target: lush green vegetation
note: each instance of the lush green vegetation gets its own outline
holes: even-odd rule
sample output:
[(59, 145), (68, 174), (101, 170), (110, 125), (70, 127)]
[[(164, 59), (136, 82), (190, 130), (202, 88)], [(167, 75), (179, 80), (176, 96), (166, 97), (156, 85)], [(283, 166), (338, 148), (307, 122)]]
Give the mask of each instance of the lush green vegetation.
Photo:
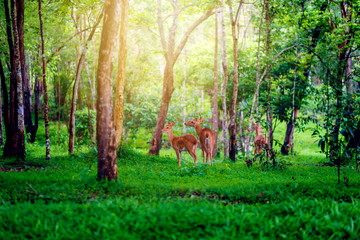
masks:
[[(303, 0), (280, 1), (260, 0), (249, 1), (235, 0), (161, 0), (153, 1), (87, 0), (45, 1), (4, 0), (0, 4), (0, 73), (1, 87), (0, 136), (0, 239), (360, 239), (360, 175), (356, 173), (356, 157), (360, 150), (360, 51), (360, 2), (356, 0), (343, 1)], [(169, 122), (174, 122), (173, 135), (193, 134), (199, 139), (200, 128), (187, 127), (183, 124), (194, 117), (203, 119), (202, 128), (208, 127), (215, 132), (207, 131), (208, 141), (217, 134), (217, 152), (213, 166), (204, 163), (200, 145), (197, 150), (198, 165), (194, 166), (192, 157), (184, 151), (180, 168), (170, 142), (161, 129)], [(47, 112), (50, 125), (50, 144), (46, 144)], [(45, 157), (45, 145), (52, 156)], [(118, 6), (121, 16), (114, 13)]]
[[(318, 238), (323, 239), (356, 238), (360, 230), (357, 223), (360, 219), (359, 204), (360, 193), (358, 189), (360, 178), (352, 165), (342, 168), (344, 178), (349, 179), (337, 185), (337, 171), (335, 167), (328, 167), (322, 154), (316, 154), (318, 144), (310, 137), (309, 130), (295, 134), (297, 151), (295, 157), (279, 155), (279, 168), (269, 168), (259, 165), (257, 161), (252, 168), (247, 168), (244, 161), (233, 162), (217, 157), (213, 167), (202, 163), (200, 148), (197, 153), (200, 159), (197, 167), (193, 166), (192, 159), (188, 153), (183, 154), (182, 168), (178, 169), (175, 153), (172, 149), (163, 150), (160, 156), (147, 156), (145, 150), (124, 146), (118, 152), (119, 181), (115, 182), (96, 181), (97, 162), (96, 149), (84, 144), (76, 146), (76, 154), (69, 156), (66, 151), (68, 146), (63, 142), (59, 145), (54, 144), (52, 148), (52, 162), (43, 161), (45, 152), (40, 153), (36, 150), (44, 148), (43, 129), (39, 129), (39, 142), (27, 145), (27, 158), (22, 161), (10, 160), (2, 161), (0, 176), (0, 219), (0, 238), (74, 239), (93, 238), (115, 239), (122, 238), (180, 238), (205, 239), (213, 238), (232, 239), (240, 237), (277, 239), (282, 238), (299, 239)], [(51, 141), (56, 143), (58, 135), (52, 134)], [(57, 126), (51, 125), (51, 130), (56, 133)]]

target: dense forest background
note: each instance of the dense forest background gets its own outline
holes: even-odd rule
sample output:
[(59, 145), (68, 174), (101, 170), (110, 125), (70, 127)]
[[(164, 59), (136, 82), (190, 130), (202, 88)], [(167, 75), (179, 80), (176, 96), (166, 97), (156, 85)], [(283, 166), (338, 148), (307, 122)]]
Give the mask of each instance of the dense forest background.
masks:
[[(149, 182), (128, 186), (124, 177), (136, 178), (143, 174), (151, 179), (144, 167), (153, 168), (158, 173), (162, 165), (172, 170), (160, 176), (194, 177), (196, 184), (204, 174), (216, 179), (220, 178), (219, 172), (230, 175), (235, 184), (241, 182), (235, 175), (241, 170), (248, 174), (262, 174), (266, 181), (276, 183), (265, 171), (275, 171), (292, 179), (312, 173), (316, 167), (335, 167), (318, 176), (322, 183), (332, 181), (343, 187), (355, 187), (359, 179), (356, 174), (359, 168), (360, 120), (359, 46), (360, 1), (316, 1), (298, 0), (284, 1), (262, 0), (247, 1), (177, 0), (135, 1), (127, 0), (85, 1), (43, 1), (5, 0), (0, 3), (0, 54), (1, 100), (0, 143), (2, 147), (1, 174), (27, 169), (56, 168), (57, 164), (69, 164), (77, 159), (90, 171), (80, 173), (85, 182), (97, 174), (97, 179), (117, 180), (115, 185), (97, 185), (79, 199), (108, 196), (140, 196), (151, 195), (192, 197), (197, 196), (235, 203), (243, 201), (251, 203), (273, 201), (279, 190), (271, 187), (266, 199), (262, 198), (263, 190), (250, 197), (257, 183), (233, 190), (228, 183), (220, 181), (226, 187), (202, 186), (198, 192), (194, 186), (176, 186), (169, 183), (180, 179), (158, 179), (165, 192), (157, 193), (150, 191), (160, 186)], [(193, 134), (201, 141), (195, 128), (188, 127), (183, 123), (196, 118), (204, 119), (202, 126), (210, 128), (215, 135), (214, 167), (202, 165), (201, 144), (197, 153), (198, 167), (194, 166), (189, 153), (182, 154), (183, 166), (176, 170), (174, 143), (162, 132), (167, 123), (174, 122), (174, 136)], [(37, 189), (28, 183), (28, 195), (5, 194), (1, 198), (12, 203), (43, 198)], [(355, 192), (339, 190), (329, 194), (331, 200), (358, 198)], [(314, 197), (330, 190), (322, 185), (319, 193), (312, 192), (308, 195)], [(316, 178), (303, 185), (305, 189), (310, 189)], [(261, 135), (265, 136), (261, 146), (255, 142)], [(297, 186), (288, 194), (296, 199)], [(266, 173), (251, 173), (248, 166)], [(241, 196), (235, 195), (238, 190), (246, 192)], [(285, 202), (285, 195), (277, 200)], [(49, 201), (58, 202), (52, 196)]]

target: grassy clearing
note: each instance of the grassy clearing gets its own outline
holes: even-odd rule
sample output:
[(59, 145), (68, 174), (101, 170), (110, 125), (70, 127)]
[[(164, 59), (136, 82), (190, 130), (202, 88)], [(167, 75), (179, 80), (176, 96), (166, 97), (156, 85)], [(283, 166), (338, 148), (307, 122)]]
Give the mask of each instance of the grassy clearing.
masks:
[[(11, 160), (3, 160), (0, 167), (9, 170), (0, 174), (0, 239), (34, 238), (41, 239), (82, 239), (87, 238), (117, 239), (121, 238), (148, 239), (189, 239), (218, 239), (251, 238), (274, 239), (284, 238), (297, 239), (332, 239), (344, 238), (355, 239), (360, 234), (358, 222), (360, 220), (359, 189), (360, 178), (351, 165), (342, 168), (342, 174), (350, 181), (337, 184), (336, 168), (322, 166), (323, 159), (321, 155), (313, 151), (316, 147), (308, 133), (299, 133), (296, 138), (296, 146), (304, 145), (296, 151), (295, 158), (279, 156), (279, 160), (285, 163), (284, 168), (268, 169), (256, 164), (248, 169), (243, 161), (232, 162), (219, 158), (215, 159), (214, 168), (202, 163), (202, 155), (199, 149), (197, 153), (199, 164), (195, 168), (189, 153), (183, 153), (182, 169), (178, 169), (175, 153), (172, 149), (163, 149), (160, 156), (147, 156), (147, 149), (136, 149), (124, 146), (118, 153), (119, 181), (109, 183), (96, 181), (97, 162), (96, 149), (83, 145), (76, 146), (76, 154), (71, 156), (67, 155), (66, 137), (62, 137), (61, 144), (52, 144), (52, 162), (44, 162), (45, 150), (43, 141), (27, 145), (27, 159), (22, 162)], [(57, 134), (51, 141), (57, 141)]]

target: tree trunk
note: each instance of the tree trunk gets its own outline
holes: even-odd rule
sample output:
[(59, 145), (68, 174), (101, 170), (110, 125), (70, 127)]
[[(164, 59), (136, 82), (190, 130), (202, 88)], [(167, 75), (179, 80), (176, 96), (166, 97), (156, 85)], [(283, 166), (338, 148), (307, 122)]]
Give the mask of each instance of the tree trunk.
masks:
[(218, 82), (218, 15), (219, 15), (217, 10), (216, 9), (215, 22), (215, 41), (214, 62), (214, 90), (213, 105), (212, 103), (213, 109), (212, 122), (215, 139), (215, 143), (213, 151), (212, 156), (216, 156), (217, 152), (218, 129), (218, 121), (219, 117), (218, 102), (219, 89)]
[(178, 1), (172, 1), (173, 12), (172, 17), (173, 17), (173, 21), (169, 29), (168, 38), (166, 41), (164, 31), (162, 15), (161, 6), (161, 0), (157, 0), (157, 21), (160, 33), (161, 43), (165, 58), (166, 62), (164, 73), (163, 85), (162, 100), (159, 112), (157, 123), (154, 134), (153, 138), (150, 142), (150, 148), (148, 154), (153, 155), (158, 155), (161, 147), (162, 134), (161, 130), (164, 126), (168, 109), (172, 94), (174, 90), (173, 84), (174, 78), (173, 68), (190, 35), (197, 26), (208, 18), (214, 13), (212, 7), (204, 14), (192, 24), (188, 28), (183, 35), (178, 45), (176, 47), (175, 36), (178, 23), (178, 16), (181, 11), (179, 10)]
[(39, 11), (40, 31), (41, 35), (42, 63), (43, 84), (43, 88), (44, 92), (43, 91), (44, 97), (44, 113), (45, 129), (46, 149), (46, 160), (50, 160), (51, 159), (50, 154), (50, 147), (49, 130), (48, 109), (48, 98), (47, 93), (46, 72), (46, 67), (45, 50), (45, 46), (43, 28), (41, 4), (41, 0), (38, 1), (39, 5)]
[(73, 88), (72, 99), (72, 103), (70, 116), (69, 133), (69, 153), (72, 154), (74, 150), (75, 130), (75, 122), (76, 102), (77, 96), (79, 83), (82, 71), (82, 67), (84, 62), (88, 46), (88, 45), (92, 38), (98, 25), (99, 25), (100, 21), (102, 18), (103, 12), (102, 12), (94, 25), (92, 30), (82, 49), (82, 51), (77, 67), (76, 75), (74, 84)]
[(286, 131), (285, 135), (284, 144), (282, 145), (281, 150), (282, 154), (287, 155), (288, 155), (289, 151), (289, 147), (291, 149), (293, 149), (293, 135), (295, 127), (295, 123), (299, 110), (300, 109), (295, 109), (295, 112), (293, 112), (294, 120), (292, 119), (288, 122)]
[[(270, 71), (269, 71), (266, 76), (267, 82), (267, 115), (268, 135), (268, 149), (272, 151), (273, 141), (273, 117), (271, 99), (271, 87), (272, 81)], [(267, 56), (270, 56), (271, 38), (271, 22), (269, 4), (270, 0), (265, 0), (264, 3), (265, 16), (266, 26), (266, 45), (265, 49)]]
[(121, 19), (120, 34), (120, 38), (118, 60), (118, 69), (116, 83), (116, 92), (115, 103), (114, 116), (116, 136), (116, 145), (118, 149), (121, 141), (121, 137), (123, 130), (123, 122), (124, 100), (124, 92), (125, 78), (127, 50), (127, 28), (128, 20), (129, 4), (128, 0), (122, 0), (121, 9)]
[(19, 39), (19, 51), (20, 55), (21, 73), (22, 79), (23, 95), (24, 121), (25, 126), (26, 130), (26, 133), (30, 135), (30, 139), (29, 140), (31, 143), (34, 138), (31, 137), (34, 131), (34, 127), (32, 122), (31, 113), (31, 96), (29, 86), (29, 78), (26, 69), (24, 45), (24, 0), (17, 0), (16, 2), (17, 14), (16, 19), (17, 17), (17, 23)]
[[(15, 114), (15, 109), (14, 111), (16, 100), (16, 96), (15, 92), (16, 80), (13, 74), (10, 74), (10, 100), (8, 104), (5, 104), (5, 100), (7, 101), (8, 98), (5, 98), (6, 93), (4, 91), (4, 109), (9, 108), (5, 111), (4, 116), (6, 135), (6, 140), (3, 153), (3, 157), (7, 157), (16, 156), (16, 154), (13, 150), (17, 148), (13, 146), (16, 144), (16, 128), (15, 121), (16, 123)], [(14, 46), (12, 38), (12, 34), (11, 21), (10, 17), (9, 10), (8, 0), (4, 0), (4, 7), (6, 20), (6, 24), (7, 38), (9, 48), (10, 56), (10, 72), (13, 73), (15, 70)], [(5, 81), (5, 75), (2, 78), (2, 82), (3, 92), (6, 88)]]
[(164, 126), (171, 97), (174, 90), (173, 83), (173, 64), (169, 63), (167, 63), (165, 67), (164, 73), (163, 86), (162, 99), (159, 113), (155, 131), (153, 139), (150, 143), (150, 149), (149, 154), (152, 155), (158, 155), (161, 147), (162, 132), (161, 131)]
[(85, 59), (84, 63), (88, 77), (91, 93), (92, 99), (92, 105), (89, 103), (91, 107), (92, 110), (95, 110), (96, 108), (95, 103), (96, 105), (95, 90), (94, 85), (92, 80), (91, 77), (90, 70), (88, 65), (88, 61), (85, 55)]
[[(37, 132), (39, 120), (39, 109), (40, 105), (41, 91), (41, 84), (38, 76), (35, 76), (34, 96), (34, 123), (35, 133)], [(31, 136), (35, 139), (36, 134), (35, 136), (35, 134)]]
[(227, 64), (226, 43), (225, 27), (224, 16), (224, 4), (222, 1), (222, 5), (220, 9), (221, 23), (221, 34), (222, 56), (222, 63), (224, 78), (221, 89), (222, 109), (222, 114), (223, 118), (222, 121), (222, 125), (224, 152), (224, 158), (226, 159), (228, 156), (229, 150), (228, 152), (229, 147), (228, 136), (227, 112), (226, 99), (226, 91), (228, 80), (228, 68)]
[(234, 18), (232, 10), (231, 1), (227, 0), (230, 12), (230, 16), (232, 31), (233, 46), (234, 64), (234, 76), (233, 85), (234, 83), (232, 99), (230, 105), (230, 116), (229, 133), (230, 137), (229, 146), (229, 156), (232, 161), (235, 162), (236, 150), (236, 111), (237, 107), (238, 85), (238, 52), (237, 48), (238, 42), (238, 34), (236, 30), (237, 25), (239, 20), (239, 15), (243, 0), (240, 1), (235, 18)]
[[(5, 130), (8, 129), (8, 115), (7, 117), (8, 111), (8, 98), (6, 85), (4, 72), (1, 60), (0, 58), (0, 77), (1, 81), (0, 100), (0, 145), (3, 145), (3, 131), (2, 120), (4, 120), (5, 128)], [(1, 102), (1, 99), (3, 99), (3, 102)], [(2, 106), (4, 106), (4, 109), (2, 109)], [(2, 89), (2, 93), (1, 91)]]
[[(11, 74), (12, 75), (11, 80), (13, 98), (11, 98), (11, 102), (13, 102), (13, 106), (12, 110), (14, 111), (12, 115), (10, 120), (13, 124), (15, 136), (12, 139), (14, 140), (11, 145), (10, 155), (7, 156), (15, 156), (21, 159), (25, 158), (25, 146), (24, 123), (24, 119), (23, 96), (23, 87), (21, 73), (20, 53), (19, 46), (19, 38), (16, 20), (15, 9), (15, 1), (11, 0), (11, 10), (12, 32), (14, 40), (14, 59), (13, 61), (14, 65)], [(4, 155), (7, 153), (5, 153), (8, 149), (4, 150)]]
[(112, 63), (115, 50), (117, 35), (119, 26), (120, 4), (120, 0), (105, 0), (105, 9), (101, 39), (99, 54), (97, 82), (97, 132), (98, 160), (98, 179), (116, 180), (118, 176), (116, 149), (115, 132), (113, 118), (113, 109), (112, 105), (113, 100), (112, 93)]
[(60, 120), (61, 116), (61, 97), (60, 99), (61, 93), (61, 85), (60, 68), (60, 60), (59, 58), (58, 67), (58, 143), (60, 146), (60, 130), (61, 124)]

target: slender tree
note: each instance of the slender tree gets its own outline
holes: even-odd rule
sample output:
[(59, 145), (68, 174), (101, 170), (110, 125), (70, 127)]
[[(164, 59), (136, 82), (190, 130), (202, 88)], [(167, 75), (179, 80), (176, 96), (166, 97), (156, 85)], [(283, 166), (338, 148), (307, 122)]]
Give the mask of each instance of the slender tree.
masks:
[(227, 0), (229, 8), (231, 25), (232, 31), (233, 49), (234, 61), (233, 92), (230, 107), (229, 136), (230, 137), (229, 146), (229, 156), (232, 161), (235, 161), (236, 149), (236, 115), (238, 91), (238, 83), (239, 79), (238, 68), (238, 41), (239, 31), (238, 26), (240, 11), (244, 0), (241, 0), (237, 9), (235, 17), (233, 13), (231, 1)]
[[(266, 74), (267, 88), (267, 112), (266, 116), (267, 116), (268, 137), (268, 147), (271, 151), (272, 148), (273, 142), (273, 117), (271, 99), (271, 89), (272, 81), (270, 71)], [(270, 5), (270, 1), (268, 0), (264, 0), (265, 19), (266, 27), (266, 36), (265, 51), (267, 56), (269, 57), (271, 53), (270, 51), (271, 49), (271, 26)]]
[(116, 150), (115, 130), (113, 120), (113, 109), (112, 105), (113, 100), (112, 93), (112, 62), (116, 44), (119, 25), (119, 17), (121, 13), (120, 8), (120, 0), (105, 0), (105, 9), (99, 54), (97, 77), (97, 130), (98, 162), (98, 179), (114, 180), (118, 178)]
[(189, 26), (183, 35), (178, 45), (176, 45), (176, 41), (175, 37), (178, 24), (179, 16), (184, 8), (180, 9), (178, 0), (170, 1), (173, 11), (170, 15), (173, 19), (172, 23), (169, 28), (168, 33), (168, 40), (165, 36), (164, 26), (164, 22), (168, 17), (162, 18), (162, 0), (157, 0), (157, 23), (158, 25), (163, 53), (165, 57), (166, 62), (164, 71), (163, 84), (162, 99), (156, 126), (153, 138), (150, 142), (150, 146), (149, 155), (158, 155), (160, 150), (161, 144), (162, 134), (161, 130), (164, 126), (170, 101), (174, 90), (174, 74), (173, 70), (174, 66), (190, 35), (197, 26), (204, 21), (214, 14), (213, 7), (209, 8), (207, 12)]
[(50, 154), (50, 145), (49, 130), (48, 109), (48, 98), (47, 93), (46, 72), (46, 67), (45, 48), (44, 35), (43, 28), (42, 15), (41, 0), (39, 0), (38, 3), (40, 27), (41, 39), (42, 60), (42, 67), (43, 85), (44, 105), (44, 113), (45, 129), (46, 149), (46, 160), (50, 160), (51, 159)]
[(74, 151), (75, 129), (75, 122), (76, 102), (80, 79), (82, 71), (83, 64), (85, 60), (86, 52), (87, 54), (88, 45), (94, 35), (95, 31), (101, 20), (103, 15), (103, 11), (102, 11), (93, 27), (91, 32), (89, 36), (85, 42), (83, 47), (82, 48), (82, 52), (79, 60), (77, 65), (77, 69), (73, 88), (72, 99), (71, 111), (70, 115), (69, 134), (69, 152), (71, 155)]
[(216, 10), (215, 19), (215, 37), (214, 58), (214, 94), (212, 106), (213, 108), (212, 122), (215, 139), (215, 143), (213, 151), (212, 156), (216, 156), (217, 150), (218, 129), (219, 112), (218, 107), (218, 97), (219, 93), (218, 78), (218, 17), (219, 13), (217, 8)]
[(226, 40), (225, 28), (224, 13), (224, 1), (222, 0), (220, 11), (220, 15), (221, 21), (220, 25), (221, 39), (221, 51), (223, 74), (224, 79), (221, 88), (222, 110), (222, 132), (223, 136), (224, 154), (224, 158), (227, 158), (229, 153), (228, 148), (229, 150), (228, 133), (227, 111), (226, 100), (226, 90), (228, 82), (228, 68), (227, 61)]
[(124, 96), (125, 74), (126, 67), (127, 41), (127, 28), (128, 20), (129, 4), (128, 0), (122, 0), (121, 9), (121, 21), (119, 41), (120, 47), (119, 45), (118, 62), (118, 69), (116, 81), (116, 92), (115, 103), (114, 116), (116, 136), (116, 146), (119, 147), (121, 141), (121, 137), (123, 129), (123, 122), (124, 100)]

